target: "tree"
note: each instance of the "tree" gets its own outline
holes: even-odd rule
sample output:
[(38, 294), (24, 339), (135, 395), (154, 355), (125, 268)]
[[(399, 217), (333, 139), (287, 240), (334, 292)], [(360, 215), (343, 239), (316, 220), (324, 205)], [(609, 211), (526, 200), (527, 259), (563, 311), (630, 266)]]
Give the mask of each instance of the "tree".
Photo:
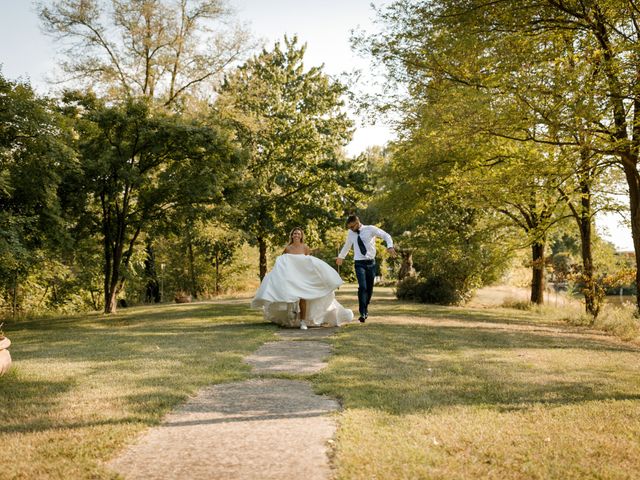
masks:
[[(434, 79), (425, 86), (419, 83), (411, 84), (412, 96), (402, 103), (399, 139), (392, 150), (392, 167), (390, 179), (399, 183), (387, 189), (396, 195), (388, 201), (398, 209), (419, 210), (412, 215), (416, 218), (428, 214), (430, 209), (436, 209), (431, 214), (434, 218), (448, 211), (439, 204), (443, 192), (452, 197), (447, 200), (458, 207), (460, 212), (486, 212), (465, 217), (474, 220), (464, 229), (501, 228), (508, 232), (500, 236), (510, 243), (515, 228), (521, 231), (519, 246), (531, 247), (531, 302), (543, 303), (544, 283), (545, 246), (547, 232), (562, 215), (563, 199), (557, 190), (564, 178), (549, 161), (552, 151), (549, 146), (528, 144), (486, 133), (487, 128), (496, 124), (505, 113), (489, 92)], [(449, 235), (446, 223), (430, 221), (432, 228), (439, 225), (443, 228), (442, 239)], [(475, 240), (485, 239), (494, 244), (495, 238), (478, 231)], [(410, 231), (415, 229), (415, 219), (404, 228)], [(510, 115), (512, 122), (519, 122), (519, 116)], [(457, 221), (453, 211), (449, 212), (452, 222)], [(504, 219), (490, 218), (499, 213)], [(402, 211), (394, 216), (403, 218)]]
[(188, 204), (206, 206), (214, 205), (223, 201), (225, 184), (229, 184), (233, 169), (239, 167), (241, 158), (224, 133), (194, 121), (186, 121), (175, 115), (153, 114), (147, 102), (140, 100), (132, 100), (108, 105), (92, 96), (68, 95), (65, 99), (68, 106), (66, 112), (71, 118), (77, 118), (76, 125), (78, 136), (76, 142), (80, 163), (76, 176), (67, 180), (81, 186), (85, 198), (78, 203), (82, 210), (78, 221), (90, 224), (101, 234), (103, 243), (105, 313), (115, 312), (117, 296), (124, 284), (126, 271), (140, 233), (151, 223), (181, 205)]
[(62, 0), (39, 3), (40, 16), (46, 31), (63, 44), (65, 61), (61, 65), (67, 80), (91, 89), (111, 98), (144, 97), (155, 99), (163, 105), (175, 108), (187, 102), (189, 96), (210, 96), (214, 85), (227, 67), (241, 60), (251, 46), (247, 32), (239, 27), (225, 28), (232, 13), (223, 0), (179, 0), (170, 2), (163, 0)]
[[(411, 279), (399, 286), (399, 295), (406, 295), (408, 285), (412, 291), (418, 289), (425, 293), (415, 296), (419, 300), (441, 303), (459, 303), (467, 299), (473, 290), (498, 278), (508, 260), (514, 230), (502, 215), (497, 214), (497, 206), (505, 207), (503, 202), (497, 202), (499, 182), (479, 171), (479, 159), (466, 153), (464, 148), (443, 147), (438, 141), (427, 141), (415, 131), (412, 136), (391, 144), (389, 148), (389, 162), (381, 174), (381, 194), (373, 203), (392, 231), (396, 232), (400, 248), (411, 250), (416, 269), (420, 275), (420, 279)], [(419, 132), (429, 136), (435, 133), (424, 129)], [(488, 198), (495, 202), (490, 206)]]
[(240, 243), (236, 235), (228, 234), (213, 239), (205, 237), (199, 239), (199, 245), (208, 259), (213, 265), (215, 269), (215, 275), (214, 292), (217, 297), (220, 293), (220, 289), (223, 278), (222, 269), (230, 264), (234, 258), (236, 250)]
[(348, 207), (360, 199), (360, 191), (366, 177), (357, 164), (346, 162), (341, 151), (351, 137), (351, 122), (342, 109), (342, 96), (346, 88), (322, 73), (321, 67), (314, 67), (305, 71), (303, 61), (306, 46), (298, 47), (296, 37), (290, 40), (285, 37), (283, 46), (278, 42), (271, 51), (264, 50), (225, 78), (215, 108), (235, 132), (238, 140), (249, 153), (249, 164), (243, 180), (246, 188), (243, 192), (241, 224), (260, 251), (259, 270), (260, 278), (265, 277), (267, 266), (267, 250), (270, 245), (284, 242), (289, 229), (296, 225), (322, 231), (333, 225)]
[(51, 252), (59, 252), (69, 239), (65, 231), (65, 226), (57, 193), (62, 173), (74, 160), (74, 154), (65, 144), (70, 132), (54, 103), (46, 99), (37, 97), (28, 84), (8, 81), (0, 74), (0, 276), (2, 287), (12, 290), (14, 312), (17, 306), (17, 290), (20, 280)]
[[(638, 56), (638, 47), (640, 11), (634, 1), (601, 1), (573, 3), (563, 1), (549, 0), (547, 8), (541, 10), (534, 4), (529, 6), (529, 21), (535, 15), (536, 24), (542, 29), (556, 31), (561, 28), (571, 31), (583, 54), (584, 63), (592, 69), (598, 81), (594, 86), (603, 102), (604, 109), (597, 115), (589, 114), (586, 118), (589, 131), (594, 137), (595, 148), (599, 151), (613, 156), (624, 173), (628, 188), (631, 225), (636, 261), (636, 287), (640, 286), (640, 93), (637, 84), (637, 79), (640, 72), (640, 60)], [(637, 294), (636, 308), (640, 311), (640, 287)]]
[[(254, 46), (245, 28), (233, 23), (233, 13), (226, 0), (49, 0), (38, 2), (43, 28), (62, 46), (61, 83), (95, 92), (100, 96), (118, 101), (142, 97), (150, 99), (153, 109), (179, 112), (192, 117), (201, 114), (206, 108), (223, 73), (243, 59)], [(153, 257), (154, 239), (146, 231), (148, 288), (158, 293), (158, 279)], [(193, 273), (193, 257), (188, 255), (189, 267)], [(199, 214), (190, 211), (189, 218), (195, 218)]]
[[(465, 90), (485, 94), (489, 114), (483, 123), (477, 122), (477, 131), (484, 134), (487, 143), (492, 137), (547, 146), (546, 156), (558, 179), (574, 178), (573, 184), (552, 182), (567, 202), (582, 234), (584, 272), (589, 284), (593, 284), (594, 277), (590, 255), (594, 188), (601, 185), (607, 159), (601, 155), (608, 152), (598, 140), (602, 135), (602, 126), (611, 124), (606, 106), (610, 99), (621, 97), (608, 91), (601, 60), (602, 50), (584, 32), (593, 29), (594, 22), (587, 26), (566, 14), (573, 9), (577, 16), (607, 12), (607, 26), (622, 25), (625, 11), (630, 9), (630, 2), (583, 2), (576, 5), (561, 1), (538, 2), (525, 0), (513, 2), (494, 2), (447, 0), (432, 2), (414, 2), (398, 0), (379, 15), (387, 27), (382, 35), (359, 39), (359, 45), (383, 62), (393, 80), (407, 84), (410, 100), (425, 104), (430, 90), (448, 84), (447, 92)], [(593, 288), (585, 290), (587, 311), (593, 315), (598, 311)], [(453, 123), (468, 123), (466, 118), (456, 118)], [(613, 35), (622, 37), (623, 26)]]

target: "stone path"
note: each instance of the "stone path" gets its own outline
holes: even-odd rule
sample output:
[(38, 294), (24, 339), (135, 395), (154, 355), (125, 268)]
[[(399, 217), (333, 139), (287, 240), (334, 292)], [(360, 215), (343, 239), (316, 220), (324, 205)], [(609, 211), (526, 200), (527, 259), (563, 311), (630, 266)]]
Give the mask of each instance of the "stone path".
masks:
[[(335, 423), (330, 414), (340, 408), (336, 400), (314, 394), (308, 382), (270, 377), (208, 387), (168, 416), (160, 426), (150, 429), (120, 456), (109, 463), (109, 467), (127, 479), (291, 479), (320, 480), (329, 479), (331, 472), (327, 453), (328, 445), (335, 433)], [(324, 368), (331, 349), (328, 344), (318, 340), (332, 334), (334, 329), (323, 328), (305, 330), (283, 330), (279, 336), (288, 340), (267, 343), (246, 359), (256, 374), (309, 374)]]
[(330, 354), (330, 346), (324, 342), (312, 341), (282, 341), (276, 342), (266, 343), (246, 359), (247, 363), (253, 366), (253, 372), (260, 374), (270, 373), (275, 374), (280, 373), (309, 374), (317, 372), (326, 366), (325, 360)]

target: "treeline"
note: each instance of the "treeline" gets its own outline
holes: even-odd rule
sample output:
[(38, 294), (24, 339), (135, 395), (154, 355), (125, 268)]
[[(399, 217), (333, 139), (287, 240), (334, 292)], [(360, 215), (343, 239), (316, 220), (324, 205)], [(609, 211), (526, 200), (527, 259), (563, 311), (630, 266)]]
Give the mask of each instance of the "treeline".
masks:
[[(48, 2), (40, 11), (43, 26), (62, 46), (61, 77), (72, 78), (71, 87), (53, 98), (36, 94), (28, 84), (0, 78), (0, 304), (5, 312), (93, 308), (115, 313), (119, 301), (163, 301), (162, 294), (212, 295), (266, 274), (268, 252), (282, 245), (290, 228), (301, 225), (312, 239), (325, 239), (329, 256), (335, 248), (332, 231), (346, 212), (363, 204), (368, 180), (364, 163), (345, 158), (343, 148), (350, 139), (352, 126), (343, 109), (344, 86), (318, 69), (303, 67), (305, 47), (288, 38), (256, 53), (248, 33), (233, 24), (226, 5), (219, 1), (66, 1)], [(259, 269), (248, 259), (250, 246), (258, 247)]]
[[(543, 303), (545, 277), (561, 259), (549, 260), (549, 246), (569, 245), (574, 237), (580, 261), (572, 277), (584, 295), (587, 313), (597, 317), (606, 288), (623, 283), (630, 273), (637, 288), (640, 281), (640, 175), (637, 168), (640, 151), (640, 26), (640, 11), (634, 1), (598, 0), (584, 2), (515, 0), (489, 2), (472, 0), (397, 0), (378, 11), (379, 32), (354, 36), (355, 47), (383, 67), (386, 78), (382, 95), (364, 99), (376, 111), (388, 112), (397, 125), (398, 140), (388, 147), (377, 209), (393, 222), (395, 233), (405, 232), (406, 255), (419, 255), (415, 262), (422, 278), (408, 280), (408, 294), (429, 299), (436, 290), (444, 301), (463, 301), (472, 289), (500, 275), (514, 247), (526, 247), (530, 250), (531, 302)], [(612, 271), (600, 265), (594, 247), (598, 241), (593, 221), (596, 213), (620, 210), (619, 198), (629, 211), (636, 254), (632, 269)]]
[[(573, 284), (584, 294), (586, 312), (596, 318), (606, 291), (632, 282), (639, 293), (640, 203), (640, 116), (638, 9), (631, 1), (554, 1), (396, 0), (378, 11), (379, 32), (354, 36), (354, 47), (384, 69), (384, 91), (361, 98), (362, 107), (394, 119), (398, 140), (350, 160), (342, 153), (354, 127), (344, 111), (345, 86), (316, 68), (304, 68), (304, 49), (294, 37), (258, 52), (248, 32), (235, 24), (226, 4), (219, 0), (143, 1), (65, 0), (45, 2), (40, 11), (43, 26), (61, 48), (60, 77), (70, 88), (52, 98), (39, 97), (27, 84), (0, 79), (0, 300), (4, 311), (92, 308), (115, 312), (118, 300), (162, 301), (170, 294), (208, 296), (264, 277), (270, 252), (279, 247), (292, 226), (302, 226), (313, 245), (322, 245), (317, 254), (331, 262), (342, 242), (344, 213), (358, 211), (365, 222), (379, 223), (396, 238), (402, 260), (393, 266), (401, 280), (398, 295), (438, 303), (463, 303), (476, 288), (497, 280), (513, 266), (514, 253), (528, 249), (532, 303), (543, 303), (546, 280)], [(595, 215), (629, 208), (636, 258), (618, 257), (594, 230)]]

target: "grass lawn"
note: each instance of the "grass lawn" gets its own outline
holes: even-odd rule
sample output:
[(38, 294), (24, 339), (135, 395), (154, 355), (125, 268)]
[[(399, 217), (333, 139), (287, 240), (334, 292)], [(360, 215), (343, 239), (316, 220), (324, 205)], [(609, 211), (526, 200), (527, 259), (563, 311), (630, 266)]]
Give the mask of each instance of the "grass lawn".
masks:
[(133, 308), (119, 311), (115, 316), (92, 315), (84, 317), (51, 319), (5, 325), (5, 334), (12, 340), (11, 353), (14, 363), (9, 373), (0, 379), (0, 479), (83, 479), (114, 478), (101, 465), (101, 461), (108, 460), (141, 430), (158, 423), (162, 416), (202, 386), (249, 378), (249, 368), (241, 359), (272, 338), (276, 327), (263, 323), (260, 313), (249, 309), (247, 299), (240, 302), (203, 303)]
[(344, 408), (340, 415), (334, 461), (339, 479), (615, 479), (640, 478), (640, 348), (616, 340), (604, 334), (548, 321), (540, 314), (518, 310), (453, 308), (402, 303), (393, 300), (389, 290), (377, 289), (369, 322), (362, 328), (345, 328), (333, 340), (334, 354), (328, 368), (314, 378), (317, 391), (340, 398)]
[[(338, 479), (589, 479), (638, 478), (640, 467), (640, 348), (601, 333), (556, 322), (538, 312), (492, 308), (440, 307), (397, 302), (389, 289), (377, 288), (367, 324), (348, 325), (329, 339), (335, 349), (327, 370), (309, 377), (317, 391), (340, 398), (344, 408), (337, 416), (339, 428), (332, 457)], [(166, 412), (205, 385), (249, 378), (250, 372), (241, 359), (271, 339), (277, 327), (263, 323), (259, 313), (249, 309), (247, 298), (210, 303), (131, 308), (110, 317), (100, 315), (21, 322), (4, 327), (12, 342), (13, 369), (0, 380), (0, 476), (3, 480), (17, 478), (111, 478), (100, 462), (111, 458), (141, 431), (158, 422)], [(339, 299), (350, 308), (355, 308), (355, 288), (347, 285), (339, 293)]]

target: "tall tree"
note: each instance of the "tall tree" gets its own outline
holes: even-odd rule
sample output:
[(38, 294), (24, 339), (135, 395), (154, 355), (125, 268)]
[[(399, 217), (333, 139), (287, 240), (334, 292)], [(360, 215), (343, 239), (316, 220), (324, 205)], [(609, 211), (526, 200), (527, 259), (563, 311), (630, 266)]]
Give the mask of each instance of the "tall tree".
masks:
[(101, 234), (103, 243), (105, 313), (116, 311), (116, 299), (124, 284), (126, 271), (140, 233), (153, 221), (184, 204), (207, 206), (218, 204), (224, 200), (224, 189), (234, 168), (239, 168), (240, 158), (224, 134), (206, 125), (184, 120), (177, 116), (153, 114), (146, 101), (134, 100), (108, 105), (94, 97), (71, 95), (66, 98), (68, 104), (67, 115), (77, 119), (77, 148), (81, 159), (76, 178), (70, 180), (82, 186), (87, 198), (82, 213)]
[[(604, 75), (602, 50), (594, 39), (594, 22), (586, 18), (599, 12), (608, 18), (603, 22), (613, 29), (612, 35), (624, 44), (623, 33), (634, 19), (623, 15), (632, 8), (631, 2), (573, 2), (524, 0), (491, 2), (458, 0), (421, 1), (398, 0), (379, 14), (387, 28), (381, 35), (359, 40), (365, 50), (384, 62), (392, 78), (408, 85), (410, 100), (428, 104), (419, 96), (439, 82), (472, 91), (486, 93), (491, 115), (483, 123), (477, 123), (478, 131), (485, 134), (487, 143), (494, 137), (549, 146), (548, 162), (561, 178), (574, 177), (573, 187), (556, 183), (562, 194), (572, 191), (581, 199), (576, 210), (570, 196), (565, 197), (577, 217), (584, 244), (583, 251), (584, 274), (590, 285), (595, 279), (590, 258), (591, 227), (594, 211), (590, 201), (606, 170), (599, 167), (602, 153), (614, 153), (600, 141), (614, 116), (607, 112), (607, 104), (613, 99), (622, 97), (608, 88), (609, 82)], [(592, 288), (585, 290), (588, 313), (597, 314)], [(624, 56), (633, 49), (629, 45), (613, 53)]]
[[(418, 247), (441, 252), (440, 257), (444, 259), (448, 243), (452, 250), (448, 262), (453, 270), (448, 278), (453, 278), (454, 270), (460, 280), (460, 291), (466, 290), (483, 278), (491, 278), (484, 272), (499, 271), (509, 249), (528, 246), (531, 250), (531, 302), (543, 303), (545, 263), (545, 247), (547, 231), (559, 217), (563, 201), (554, 186), (554, 176), (545, 176), (543, 168), (544, 158), (541, 153), (531, 149), (517, 149), (508, 143), (488, 145), (481, 138), (438, 121), (441, 117), (437, 109), (429, 112), (429, 122), (425, 118), (420, 129), (406, 132), (406, 137), (392, 145), (389, 169), (385, 176), (385, 195), (380, 199), (382, 209), (393, 212), (389, 216), (405, 230), (412, 232), (410, 243)], [(444, 264), (439, 275), (447, 277)], [(514, 241), (514, 233), (519, 231), (519, 241)], [(495, 266), (488, 265), (487, 261), (495, 261)]]
[(54, 251), (58, 251), (68, 239), (58, 197), (58, 190), (62, 174), (74, 160), (74, 152), (65, 144), (71, 132), (53, 102), (37, 96), (28, 84), (8, 81), (0, 74), (0, 286), (11, 289), (15, 300), (20, 278), (33, 269), (36, 264)]
[[(227, 0), (40, 0), (38, 4), (43, 27), (61, 45), (62, 60), (61, 65), (62, 74), (58, 79), (61, 83), (94, 91), (101, 97), (119, 100), (143, 97), (151, 100), (154, 109), (176, 111), (193, 117), (205, 111), (224, 72), (243, 60), (254, 45), (247, 30), (233, 19), (233, 11)], [(153, 266), (154, 238), (149, 231), (145, 240), (149, 244), (147, 264)], [(156, 269), (148, 268), (147, 273), (150, 288), (157, 290), (158, 279)], [(198, 212), (187, 212), (189, 217), (198, 217)], [(192, 256), (187, 257), (192, 265)]]
[(287, 230), (296, 225), (312, 226), (321, 232), (331, 226), (350, 204), (357, 202), (365, 177), (356, 164), (345, 161), (342, 150), (351, 137), (351, 122), (344, 113), (342, 97), (345, 87), (322, 72), (320, 66), (305, 70), (303, 60), (306, 47), (297, 45), (297, 38), (289, 39), (285, 37), (284, 44), (277, 42), (272, 50), (264, 50), (225, 78), (215, 107), (235, 131), (239, 141), (250, 153), (249, 165), (244, 180), (246, 188), (242, 202), (242, 225), (260, 249), (259, 274), (262, 279), (267, 271), (267, 251), (270, 245), (284, 242)]
[(62, 43), (64, 48), (61, 66), (65, 76), (61, 79), (93, 89), (100, 94), (115, 98), (142, 96), (155, 99), (166, 106), (176, 108), (188, 101), (190, 95), (211, 97), (213, 86), (227, 67), (241, 60), (251, 46), (248, 33), (241, 27), (227, 27), (232, 13), (225, 0), (59, 0), (39, 3), (40, 14), (45, 30)]
[[(534, 3), (528, 5), (527, 20), (532, 23), (534, 19), (539, 28), (547, 31), (570, 30), (573, 34), (573, 39), (580, 47), (584, 63), (593, 70), (597, 80), (594, 86), (603, 102), (604, 109), (585, 115), (589, 131), (593, 136), (596, 150), (613, 156), (617, 164), (624, 172), (628, 187), (631, 227), (636, 260), (636, 286), (640, 287), (640, 93), (637, 80), (640, 73), (639, 41), (640, 37), (640, 11), (634, 0), (614, 1), (570, 2), (549, 0), (545, 9), (541, 9)], [(640, 310), (640, 289), (639, 287), (635, 306)]]

